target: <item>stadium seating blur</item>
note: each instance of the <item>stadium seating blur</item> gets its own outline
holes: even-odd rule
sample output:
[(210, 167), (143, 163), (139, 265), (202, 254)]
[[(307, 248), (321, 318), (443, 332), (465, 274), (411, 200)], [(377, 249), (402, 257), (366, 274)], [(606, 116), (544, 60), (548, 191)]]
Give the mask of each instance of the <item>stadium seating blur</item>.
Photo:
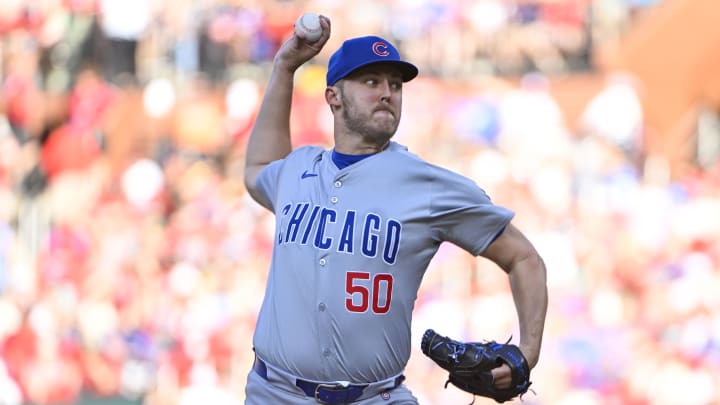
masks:
[[(241, 404), (252, 357), (252, 334), (269, 262), (275, 219), (249, 199), (242, 182), (245, 145), (275, 51), (291, 32), (294, 19), (304, 11), (318, 11), (332, 18), (333, 35), (327, 47), (297, 74), (292, 123), (293, 143), (331, 145), (331, 117), (323, 98), (325, 65), (332, 50), (349, 35), (379, 34), (395, 41), (405, 56), (419, 65), (421, 76), (405, 86), (402, 123), (395, 139), (427, 159), (472, 177), (497, 203), (516, 210), (516, 224), (527, 232), (547, 262), (550, 302), (543, 352), (525, 403), (535, 405), (720, 405), (720, 69), (720, 3), (714, 0), (371, 0), (354, 2), (267, 0), (0, 0), (0, 243), (0, 405), (118, 404), (168, 405)], [(466, 403), (473, 399), (453, 388), (443, 389), (446, 375), (419, 352), (419, 336), (429, 326), (460, 339), (504, 339), (517, 333), (512, 298), (504, 275), (487, 262), (444, 244), (428, 271), (415, 307), (414, 345), (406, 382), (423, 405)]]

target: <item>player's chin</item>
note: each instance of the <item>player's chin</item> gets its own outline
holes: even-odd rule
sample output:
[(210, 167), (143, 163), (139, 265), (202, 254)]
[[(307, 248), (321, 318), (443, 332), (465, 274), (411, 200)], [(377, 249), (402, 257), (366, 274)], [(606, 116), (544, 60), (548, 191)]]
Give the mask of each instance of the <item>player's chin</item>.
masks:
[(390, 137), (394, 134), (398, 127), (398, 123), (394, 116), (389, 116), (387, 117), (382, 117), (375, 120), (375, 129), (378, 134), (384, 134)]
[(392, 126), (376, 132), (376, 138), (384, 143), (389, 140), (393, 137), (396, 131), (397, 126)]
[(376, 130), (371, 132), (366, 133), (365, 140), (373, 144), (382, 145), (386, 144), (394, 135), (394, 131), (378, 131)]

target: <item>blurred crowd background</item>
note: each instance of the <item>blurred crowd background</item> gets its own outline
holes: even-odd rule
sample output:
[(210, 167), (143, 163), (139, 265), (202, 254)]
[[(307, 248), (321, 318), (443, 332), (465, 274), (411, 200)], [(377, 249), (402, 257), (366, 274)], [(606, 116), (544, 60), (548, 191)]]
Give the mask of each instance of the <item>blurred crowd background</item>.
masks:
[[(251, 338), (269, 264), (275, 218), (248, 198), (241, 181), (246, 139), (261, 98), (272, 57), (302, 11), (317, 11), (332, 18), (333, 36), (325, 50), (297, 73), (292, 125), (294, 143), (331, 145), (331, 118), (323, 99), (325, 65), (330, 53), (348, 36), (378, 34), (393, 40), (421, 69), (421, 77), (405, 86), (404, 119), (396, 138), (420, 156), (474, 178), (497, 203), (517, 211), (516, 224), (529, 235), (547, 261), (550, 304), (543, 350), (527, 405), (720, 404), (720, 106), (719, 5), (713, 0), (377, 0), (350, 2), (333, 0), (0, 0), (0, 404), (141, 404), (145, 405), (242, 404), (245, 379), (252, 361)], [(415, 310), (413, 355), (407, 370), (407, 383), (424, 405), (467, 403), (473, 399), (451, 387), (443, 390), (446, 375), (419, 352), (419, 337), (427, 327), (460, 339), (504, 339), (517, 335), (514, 309), (506, 278), (497, 267), (444, 244), (428, 271)]]

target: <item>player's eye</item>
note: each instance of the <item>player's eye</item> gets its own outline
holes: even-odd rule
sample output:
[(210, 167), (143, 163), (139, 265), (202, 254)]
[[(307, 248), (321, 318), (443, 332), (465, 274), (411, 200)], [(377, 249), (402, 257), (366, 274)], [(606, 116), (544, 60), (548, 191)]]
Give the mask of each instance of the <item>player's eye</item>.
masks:
[[(402, 80), (390, 80), (389, 83), (389, 87), (394, 91), (398, 91), (402, 89), (403, 84)], [(384, 82), (380, 79), (378, 78), (368, 78), (365, 80), (365, 84), (371, 87), (375, 87), (379, 86), (379, 85)]]

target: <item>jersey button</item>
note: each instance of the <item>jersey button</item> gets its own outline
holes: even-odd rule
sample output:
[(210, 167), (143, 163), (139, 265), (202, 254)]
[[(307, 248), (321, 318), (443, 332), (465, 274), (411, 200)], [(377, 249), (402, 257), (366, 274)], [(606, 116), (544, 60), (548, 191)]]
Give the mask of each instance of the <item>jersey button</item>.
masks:
[(325, 266), (326, 264), (326, 260), (325, 258), (321, 258), (319, 261), (320, 266)]
[(322, 353), (325, 357), (329, 357), (331, 354), (331, 353), (330, 349), (327, 349), (327, 348), (323, 350)]
[(326, 305), (324, 303), (320, 303), (318, 306), (318, 308), (320, 312), (324, 312), (326, 309)]
[(335, 204), (340, 200), (336, 197), (335, 196), (331, 197), (330, 202), (331, 200), (331, 203)]
[(334, 184), (334, 185), (336, 188), (340, 188), (342, 186), (342, 182), (340, 181), (336, 181)]

